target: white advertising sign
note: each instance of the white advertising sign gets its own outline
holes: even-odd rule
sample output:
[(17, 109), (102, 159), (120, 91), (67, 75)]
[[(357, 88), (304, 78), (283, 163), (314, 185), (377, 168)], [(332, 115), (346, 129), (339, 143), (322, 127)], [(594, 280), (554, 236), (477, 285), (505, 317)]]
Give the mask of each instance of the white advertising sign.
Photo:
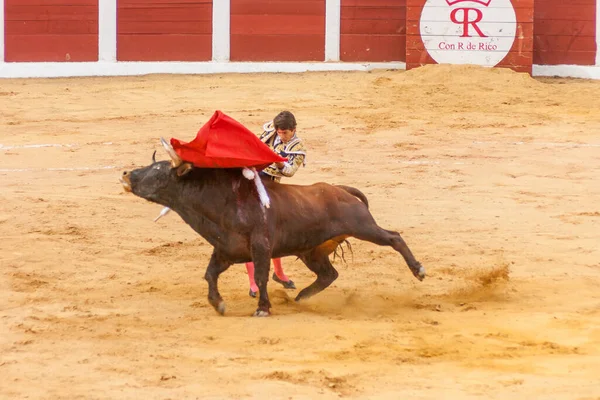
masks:
[(420, 34), (426, 49), (430, 55), (437, 63), (454, 64), (471, 64), (487, 66), (495, 66), (508, 54), (515, 40), (517, 29), (517, 21), (514, 8), (510, 0), (428, 0), (423, 8), (420, 20)]

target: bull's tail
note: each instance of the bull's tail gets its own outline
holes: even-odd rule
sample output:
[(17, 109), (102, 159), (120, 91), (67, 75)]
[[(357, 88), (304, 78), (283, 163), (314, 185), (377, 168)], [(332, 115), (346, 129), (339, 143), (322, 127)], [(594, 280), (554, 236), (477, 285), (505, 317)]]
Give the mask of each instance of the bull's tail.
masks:
[[(339, 257), (345, 263), (343, 264), (347, 264), (345, 257), (345, 252), (343, 246), (344, 242), (345, 243), (352, 256), (352, 260), (353, 258), (353, 250), (350, 242), (346, 239), (342, 240), (344, 241), (339, 242), (338, 246), (335, 248), (334, 253), (333, 260), (335, 261), (336, 257)], [(338, 249), (339, 249), (341, 254), (338, 254)]]
[(365, 195), (360, 190), (353, 187), (342, 185), (334, 185), (346, 191), (350, 194), (356, 197), (360, 200), (369, 208), (369, 204), (367, 199)]

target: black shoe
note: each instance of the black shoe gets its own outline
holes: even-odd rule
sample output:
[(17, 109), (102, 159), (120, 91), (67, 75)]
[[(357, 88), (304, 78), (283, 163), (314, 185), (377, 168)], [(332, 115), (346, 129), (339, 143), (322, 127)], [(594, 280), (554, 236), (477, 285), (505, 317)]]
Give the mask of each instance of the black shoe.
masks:
[(286, 282), (279, 279), (275, 273), (273, 273), (272, 279), (277, 282), (284, 286), (284, 288), (289, 289), (296, 289), (296, 287), (294, 283), (291, 279)]
[(256, 298), (257, 293), (252, 291), (252, 289), (250, 289), (249, 292), (249, 296), (253, 298)]

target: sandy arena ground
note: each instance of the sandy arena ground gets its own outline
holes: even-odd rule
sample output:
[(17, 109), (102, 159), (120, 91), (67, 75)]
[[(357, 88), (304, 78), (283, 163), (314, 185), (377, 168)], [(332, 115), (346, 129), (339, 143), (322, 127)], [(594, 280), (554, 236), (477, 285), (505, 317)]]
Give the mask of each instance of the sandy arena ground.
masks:
[[(219, 399), (223, 398), (330, 399), (600, 399), (600, 82), (562, 79), (536, 79), (507, 70), (438, 66), (414, 70), (340, 73), (168, 76), (0, 81), (0, 399)], [(154, 224), (161, 207), (124, 192), (118, 180), (123, 170), (148, 164), (155, 149), (164, 160), (158, 137), (190, 140), (217, 108), (259, 133), (263, 123), (282, 109), (291, 109), (299, 120), (299, 133), (310, 150), (307, 166), (286, 183), (328, 182), (355, 185), (368, 195), (373, 215), (382, 227), (399, 231), (429, 274), (423, 283), (417, 281), (394, 250), (352, 239), (354, 257), (346, 253), (347, 263), (335, 261), (341, 276), (330, 288), (305, 303), (289, 302), (298, 291), (286, 291), (272, 281), (269, 288), (274, 307), (271, 318), (250, 318), (257, 301), (249, 297), (244, 266), (235, 265), (222, 275), (220, 287), (228, 308), (223, 318), (207, 304), (207, 285), (203, 278), (211, 248), (173, 213)], [(301, 289), (314, 279), (300, 262), (286, 257), (283, 267)]]

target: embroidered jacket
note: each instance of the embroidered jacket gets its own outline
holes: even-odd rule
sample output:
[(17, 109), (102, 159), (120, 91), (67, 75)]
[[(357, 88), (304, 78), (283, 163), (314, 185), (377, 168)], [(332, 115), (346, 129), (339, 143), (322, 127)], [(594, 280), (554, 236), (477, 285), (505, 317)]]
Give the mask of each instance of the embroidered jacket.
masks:
[(258, 138), (276, 153), (283, 157), (289, 158), (281, 169), (277, 167), (275, 163), (264, 169), (263, 172), (272, 177), (275, 181), (279, 182), (282, 177), (290, 177), (294, 175), (301, 165), (305, 166), (306, 151), (300, 138), (295, 135), (288, 143), (283, 143), (277, 134), (272, 121), (263, 125), (264, 132)]

